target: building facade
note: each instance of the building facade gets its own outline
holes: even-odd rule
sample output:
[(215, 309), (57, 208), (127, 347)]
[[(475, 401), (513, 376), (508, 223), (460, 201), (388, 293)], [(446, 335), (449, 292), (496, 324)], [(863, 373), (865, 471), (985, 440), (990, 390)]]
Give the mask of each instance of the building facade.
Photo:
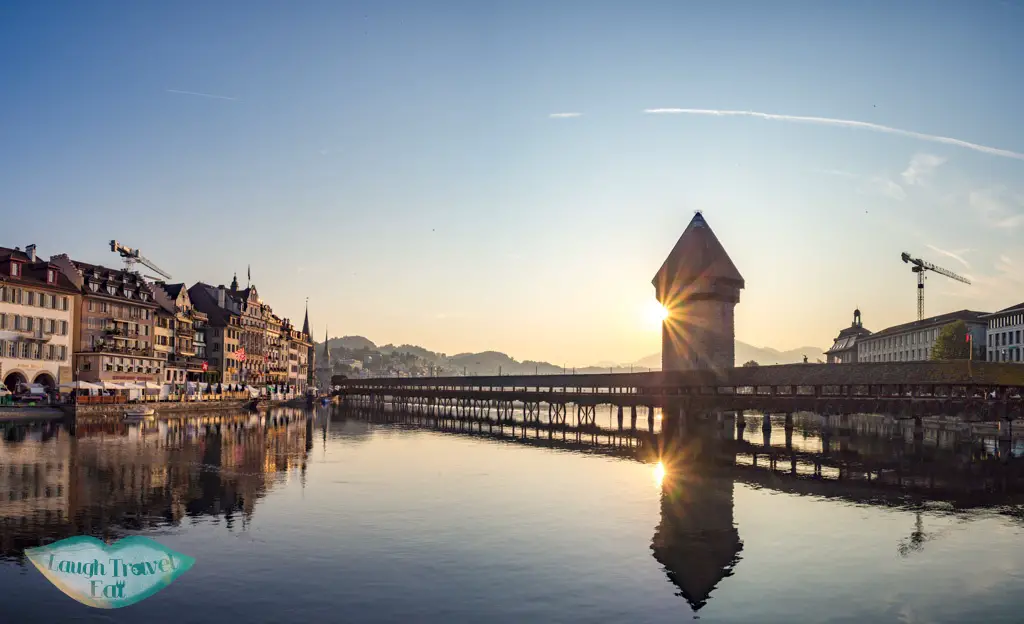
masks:
[(893, 362), (926, 361), (931, 359), (933, 347), (940, 331), (946, 325), (964, 320), (974, 346), (973, 358), (979, 360), (985, 359), (986, 330), (987, 328), (986, 313), (966, 310), (962, 310), (888, 328), (860, 338), (857, 344), (857, 357), (859, 362)]
[(740, 298), (740, 291), (745, 285), (745, 281), (699, 211), (688, 225), (653, 280), (657, 299), (668, 313), (662, 324), (662, 368), (666, 371), (700, 369), (723, 370), (735, 366), (734, 309)]
[(871, 331), (863, 327), (860, 309), (855, 309), (851, 326), (841, 330), (830, 349), (825, 353), (827, 363), (855, 363), (859, 361), (859, 350), (858, 345), (861, 340), (871, 335)]
[(311, 342), (308, 335), (292, 326), (290, 320), (282, 319), (282, 335), (287, 337), (287, 352), (288, 364), (287, 383), (295, 393), (305, 393), (307, 389), (307, 382), (309, 373), (308, 362), (308, 353)]
[(137, 273), (74, 261), (62, 254), (51, 258), (50, 262), (56, 266), (80, 292), (77, 329), (74, 350), (74, 373), (79, 380), (91, 382), (146, 382), (159, 383), (163, 378), (163, 360), (156, 356), (153, 343), (156, 311), (157, 307), (150, 285)]
[(986, 316), (986, 338), (985, 342), (986, 360), (1001, 362), (1024, 362), (1024, 334), (1024, 302)]
[(78, 289), (63, 275), (58, 266), (37, 257), (35, 245), (28, 245), (25, 250), (0, 248), (0, 380), (11, 392), (19, 392), (28, 384), (38, 384), (53, 390), (58, 384), (72, 381), (73, 375), (72, 368)]
[(236, 301), (228, 295), (228, 290), (222, 285), (215, 287), (200, 282), (187, 289), (193, 308), (202, 313), (206, 319), (203, 338), (207, 357), (208, 369), (206, 377), (210, 382), (235, 385), (241, 383), (241, 366), (244, 356), (240, 345), (242, 332), (241, 315)]

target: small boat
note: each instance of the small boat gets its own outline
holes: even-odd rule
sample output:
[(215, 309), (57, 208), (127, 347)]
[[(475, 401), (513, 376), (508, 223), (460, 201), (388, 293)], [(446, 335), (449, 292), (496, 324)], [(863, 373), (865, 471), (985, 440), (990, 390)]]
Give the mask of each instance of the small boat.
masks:
[(244, 405), (245, 408), (250, 410), (257, 411), (266, 405), (266, 401), (259, 399), (252, 399)]
[(124, 420), (140, 420), (155, 415), (155, 410), (150, 407), (140, 407), (142, 406), (129, 409), (124, 412)]

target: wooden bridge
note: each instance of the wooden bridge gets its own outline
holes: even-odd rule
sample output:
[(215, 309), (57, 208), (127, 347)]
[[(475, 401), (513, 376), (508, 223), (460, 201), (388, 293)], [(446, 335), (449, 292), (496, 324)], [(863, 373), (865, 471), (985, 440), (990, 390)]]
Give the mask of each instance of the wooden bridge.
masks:
[(955, 415), (971, 420), (1015, 419), (1024, 416), (1024, 366), (1009, 363), (952, 361), (932, 362), (835, 364), (802, 364), (733, 368), (720, 371), (705, 370), (614, 374), (479, 376), (347, 379), (339, 375), (333, 379), (336, 396), (382, 406), (387, 401), (399, 406), (454, 413), (497, 411), (499, 417), (519, 408), (529, 420), (541, 418), (543, 403), (549, 422), (565, 422), (569, 404), (575, 406), (577, 426), (593, 424), (596, 405), (608, 404), (629, 410), (635, 429), (636, 410), (646, 408), (648, 419), (653, 419), (654, 407), (662, 408), (668, 418), (725, 411), (757, 410), (774, 413), (808, 411), (824, 414), (859, 413), (884, 413), (912, 419), (930, 415)]

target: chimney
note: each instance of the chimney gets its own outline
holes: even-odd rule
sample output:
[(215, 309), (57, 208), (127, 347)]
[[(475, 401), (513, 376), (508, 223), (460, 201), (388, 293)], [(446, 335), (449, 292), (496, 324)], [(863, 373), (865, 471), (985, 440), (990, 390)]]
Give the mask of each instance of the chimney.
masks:
[(26, 247), (25, 252), (29, 257), (30, 261), (34, 263), (37, 259), (36, 254), (36, 244), (31, 244)]
[(225, 307), (225, 290), (223, 285), (218, 286), (218, 296), (217, 294), (218, 305), (221, 309)]

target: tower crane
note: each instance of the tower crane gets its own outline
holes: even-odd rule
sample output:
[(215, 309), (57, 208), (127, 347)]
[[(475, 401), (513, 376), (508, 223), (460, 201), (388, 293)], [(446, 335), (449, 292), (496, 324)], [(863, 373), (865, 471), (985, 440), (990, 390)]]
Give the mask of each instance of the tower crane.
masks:
[(151, 261), (142, 255), (138, 249), (134, 249), (121, 245), (117, 240), (110, 240), (110, 247), (111, 251), (120, 254), (124, 261), (126, 270), (128, 271), (135, 272), (135, 264), (141, 264), (156, 273), (160, 278), (147, 275), (145, 277), (154, 280), (161, 279), (170, 280), (171, 276), (159, 268)]
[(952, 272), (925, 261), (919, 258), (913, 258), (910, 254), (903, 252), (901, 256), (904, 263), (912, 264), (912, 272), (916, 273), (918, 278), (917, 295), (917, 314), (918, 320), (922, 320), (923, 314), (923, 294), (925, 274), (926, 271), (931, 271), (950, 278), (970, 285), (971, 282), (967, 279)]

